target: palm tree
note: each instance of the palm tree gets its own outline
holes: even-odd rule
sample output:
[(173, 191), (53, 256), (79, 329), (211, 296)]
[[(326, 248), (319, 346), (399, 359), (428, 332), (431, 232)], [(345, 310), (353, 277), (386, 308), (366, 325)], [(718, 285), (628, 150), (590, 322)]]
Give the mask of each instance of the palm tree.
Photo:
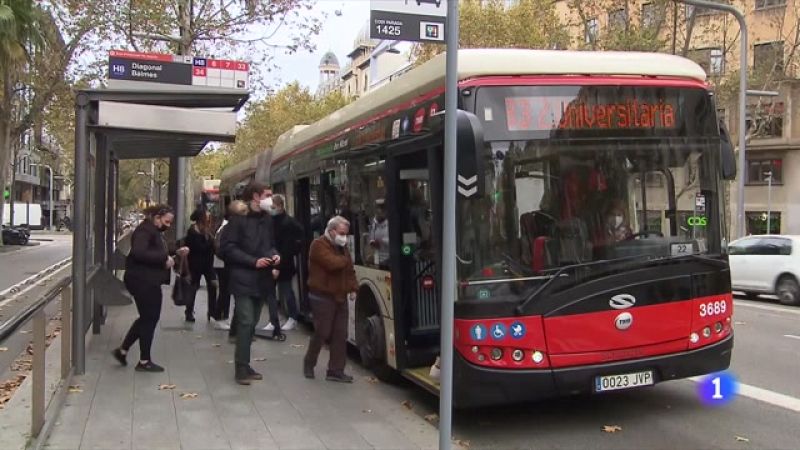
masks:
[[(25, 64), (30, 61), (29, 49), (39, 47), (44, 41), (38, 27), (40, 15), (40, 10), (32, 0), (0, 0), (0, 88), (0, 151), (0, 187), (5, 188), (7, 168), (12, 151), (11, 144), (13, 98), (15, 94), (16, 86), (25, 68)], [(0, 196), (0, 223), (2, 219), (4, 198)]]
[(27, 59), (29, 45), (35, 45), (41, 43), (41, 36), (37, 29), (37, 25), (39, 17), (37, 8), (32, 0), (0, 0), (0, 63), (1, 67), (7, 67), (11, 64), (17, 64)]

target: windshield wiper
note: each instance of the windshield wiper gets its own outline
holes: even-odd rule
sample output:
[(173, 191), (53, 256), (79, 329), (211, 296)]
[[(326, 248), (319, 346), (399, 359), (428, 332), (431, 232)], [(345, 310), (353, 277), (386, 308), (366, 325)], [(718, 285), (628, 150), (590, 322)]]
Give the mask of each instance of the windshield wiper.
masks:
[(516, 309), (518, 315), (523, 315), (528, 305), (536, 299), (540, 295), (552, 286), (555, 281), (569, 275), (565, 272), (572, 270), (591, 268), (603, 264), (613, 264), (634, 261), (640, 259), (650, 259), (653, 255), (635, 255), (611, 259), (601, 260), (575, 264), (562, 267), (555, 272), (548, 281), (543, 284), (520, 304)]

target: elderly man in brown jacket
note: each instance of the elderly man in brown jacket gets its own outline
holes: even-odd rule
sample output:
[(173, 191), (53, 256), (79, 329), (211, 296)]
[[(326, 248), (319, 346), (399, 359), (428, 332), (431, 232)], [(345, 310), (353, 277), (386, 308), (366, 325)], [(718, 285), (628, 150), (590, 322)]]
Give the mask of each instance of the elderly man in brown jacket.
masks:
[(313, 314), (314, 330), (304, 361), (304, 374), (306, 378), (314, 378), (314, 369), (323, 344), (328, 342), (330, 351), (330, 355), (326, 379), (330, 381), (352, 383), (352, 376), (345, 374), (347, 329), (348, 321), (348, 298), (354, 298), (358, 287), (352, 260), (347, 244), (350, 224), (344, 217), (336, 216), (329, 220), (324, 234), (312, 242), (309, 253), (309, 298)]

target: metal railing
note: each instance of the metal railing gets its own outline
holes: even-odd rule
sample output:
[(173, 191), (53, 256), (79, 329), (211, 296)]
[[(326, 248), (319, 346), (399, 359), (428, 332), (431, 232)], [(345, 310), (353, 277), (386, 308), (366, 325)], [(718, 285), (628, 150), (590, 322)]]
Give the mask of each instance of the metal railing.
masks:
[[(31, 371), (31, 438), (39, 442), (45, 428), (46, 406), (46, 379), (45, 368), (46, 356), (47, 320), (45, 309), (53, 300), (61, 299), (60, 321), (61, 325), (61, 342), (60, 383), (54, 397), (56, 410), (60, 410), (72, 376), (71, 340), (73, 335), (72, 324), (72, 278), (70, 265), (65, 265), (64, 275), (57, 278), (42, 295), (0, 325), (0, 346), (29, 322), (33, 321), (33, 349)], [(47, 278), (41, 278), (40, 287), (44, 287)]]

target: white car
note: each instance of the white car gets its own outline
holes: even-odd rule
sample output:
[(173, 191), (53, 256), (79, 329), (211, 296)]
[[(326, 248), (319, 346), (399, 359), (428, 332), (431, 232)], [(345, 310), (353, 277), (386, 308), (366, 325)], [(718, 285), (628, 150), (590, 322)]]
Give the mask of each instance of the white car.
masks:
[(731, 242), (728, 247), (733, 291), (743, 292), (749, 297), (754, 297), (760, 294), (768, 294), (777, 295), (780, 302), (789, 305), (800, 305), (800, 285), (798, 281), (800, 273), (800, 236), (768, 235), (753, 235)]

